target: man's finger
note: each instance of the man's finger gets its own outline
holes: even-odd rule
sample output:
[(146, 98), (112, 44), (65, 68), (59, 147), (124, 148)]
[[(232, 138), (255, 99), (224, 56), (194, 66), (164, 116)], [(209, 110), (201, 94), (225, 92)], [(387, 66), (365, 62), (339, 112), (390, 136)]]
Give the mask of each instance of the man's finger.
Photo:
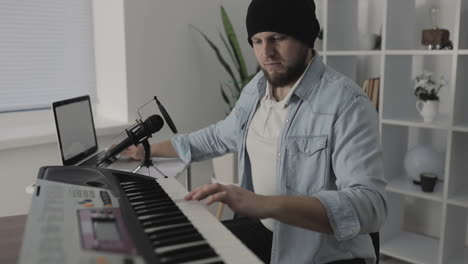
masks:
[(201, 200), (211, 195), (221, 191), (224, 189), (224, 186), (218, 183), (213, 183), (215, 184), (207, 184), (192, 192), (192, 199), (197, 200)]
[(206, 203), (205, 203), (207, 206), (213, 204), (215, 202), (219, 202), (226, 203), (227, 198), (228, 194), (228, 192), (226, 191), (222, 191), (217, 193), (216, 193), (212, 195), (208, 198)]
[(201, 187), (197, 188), (188, 193), (184, 198), (184, 199), (188, 201), (189, 200), (193, 200), (193, 196), (200, 188)]

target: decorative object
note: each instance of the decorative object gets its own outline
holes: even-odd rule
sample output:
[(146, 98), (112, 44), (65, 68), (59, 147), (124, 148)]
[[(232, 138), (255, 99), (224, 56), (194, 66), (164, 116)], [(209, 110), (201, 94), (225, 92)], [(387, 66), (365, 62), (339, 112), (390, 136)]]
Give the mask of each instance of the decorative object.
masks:
[(365, 34), (360, 34), (359, 39), (359, 48), (362, 50), (373, 50), (377, 48), (377, 44), (379, 37), (380, 36), (376, 34), (364, 33)]
[[(240, 95), (244, 86), (254, 77), (259, 68), (257, 66), (257, 71), (252, 74), (248, 74), (244, 58), (235, 32), (231, 22), (227, 13), (223, 6), (221, 6), (221, 16), (223, 24), (224, 32), (227, 38), (220, 32), (218, 33), (231, 60), (231, 64), (227, 62), (227, 61), (221, 53), (220, 49), (203, 32), (194, 26), (191, 26), (201, 34), (215, 53), (218, 60), (223, 68), (228, 74), (230, 76), (231, 80), (227, 82), (221, 82), (220, 87), (221, 94), (224, 101), (228, 106), (227, 115), (232, 110)], [(232, 66), (233, 64), (236, 71), (234, 73)]]
[(440, 9), (436, 7), (432, 7), (430, 10), (431, 24), (432, 22), (431, 29), (426, 29), (422, 31), (422, 38), (421, 43), (427, 46), (427, 48), (431, 50), (434, 49), (442, 49), (452, 45), (449, 39), (449, 31), (446, 29), (442, 29), (438, 27), (439, 21), (439, 17)]
[(429, 123), (433, 122), (438, 113), (439, 104), (438, 101), (432, 100), (426, 101), (418, 100), (416, 103), (416, 107), (418, 111), (423, 118), (424, 122)]
[(424, 145), (417, 145), (407, 152), (404, 159), (404, 166), (407, 176), (416, 184), (420, 183), (420, 175), (423, 173), (432, 173), (439, 176), (443, 175), (444, 171), (444, 164), (442, 155), (431, 147)]
[(435, 185), (437, 181), (437, 175), (433, 173), (421, 173), (420, 176), (420, 180), (421, 188), (423, 192), (433, 192), (434, 190)]
[(424, 122), (432, 122), (435, 118), (438, 113), (439, 99), (439, 92), (441, 88), (448, 84), (443, 75), (442, 75), (438, 83), (434, 80), (430, 72), (425, 71), (420, 74), (416, 76), (415, 81), (416, 83), (414, 87), (414, 94), (418, 97), (418, 101), (416, 103), (416, 108), (423, 118)]

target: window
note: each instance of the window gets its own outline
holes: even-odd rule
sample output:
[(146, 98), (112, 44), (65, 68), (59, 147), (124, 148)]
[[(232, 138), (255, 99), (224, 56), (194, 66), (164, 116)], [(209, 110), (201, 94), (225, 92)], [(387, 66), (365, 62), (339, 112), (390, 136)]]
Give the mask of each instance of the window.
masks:
[(92, 0), (0, 0), (0, 112), (45, 108), (50, 107), (50, 103), (54, 101), (86, 94), (94, 95), (96, 90), (96, 81), (94, 61), (92, 17)]

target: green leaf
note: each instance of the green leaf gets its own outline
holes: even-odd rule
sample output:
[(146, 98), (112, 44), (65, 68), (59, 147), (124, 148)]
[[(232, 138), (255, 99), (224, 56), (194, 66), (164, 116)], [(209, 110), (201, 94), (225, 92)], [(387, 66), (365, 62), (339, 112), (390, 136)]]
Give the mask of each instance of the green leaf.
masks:
[(224, 27), (226, 35), (233, 51), (236, 59), (239, 66), (239, 72), (241, 80), (245, 80), (248, 76), (247, 72), (247, 68), (240, 48), (235, 31), (229, 18), (226, 11), (222, 5), (221, 7), (221, 14)]
[(221, 39), (222, 40), (224, 45), (230, 56), (238, 72), (240, 72), (240, 69), (237, 61), (234, 56), (233, 52), (227, 42), (224, 36), (220, 33), (219, 34), (219, 35)]
[(195, 30), (199, 32), (207, 42), (214, 51), (218, 59), (218, 60), (226, 71), (230, 76), (235, 84), (237, 89), (241, 89), (233, 72), (230, 66), (229, 65), (225, 60), (221, 54), (218, 48), (204, 33), (194, 26), (192, 26)]
[(223, 100), (227, 103), (230, 108), (231, 108), (231, 103), (228, 97), (223, 88), (223, 86), (224, 85), (220, 84), (220, 89), (222, 96)]

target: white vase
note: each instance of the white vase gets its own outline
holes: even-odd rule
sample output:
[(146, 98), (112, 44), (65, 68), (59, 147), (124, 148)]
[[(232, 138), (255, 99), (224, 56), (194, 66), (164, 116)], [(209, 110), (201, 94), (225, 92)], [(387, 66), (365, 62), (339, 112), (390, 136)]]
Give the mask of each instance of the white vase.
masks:
[(237, 184), (238, 182), (237, 153), (230, 153), (213, 159), (212, 161), (214, 173), (214, 177), (217, 182), (225, 184)]
[(423, 118), (424, 122), (428, 123), (433, 122), (433, 121), (437, 115), (439, 110), (439, 102), (434, 100), (430, 100), (426, 101), (418, 100), (416, 103), (416, 108)]

